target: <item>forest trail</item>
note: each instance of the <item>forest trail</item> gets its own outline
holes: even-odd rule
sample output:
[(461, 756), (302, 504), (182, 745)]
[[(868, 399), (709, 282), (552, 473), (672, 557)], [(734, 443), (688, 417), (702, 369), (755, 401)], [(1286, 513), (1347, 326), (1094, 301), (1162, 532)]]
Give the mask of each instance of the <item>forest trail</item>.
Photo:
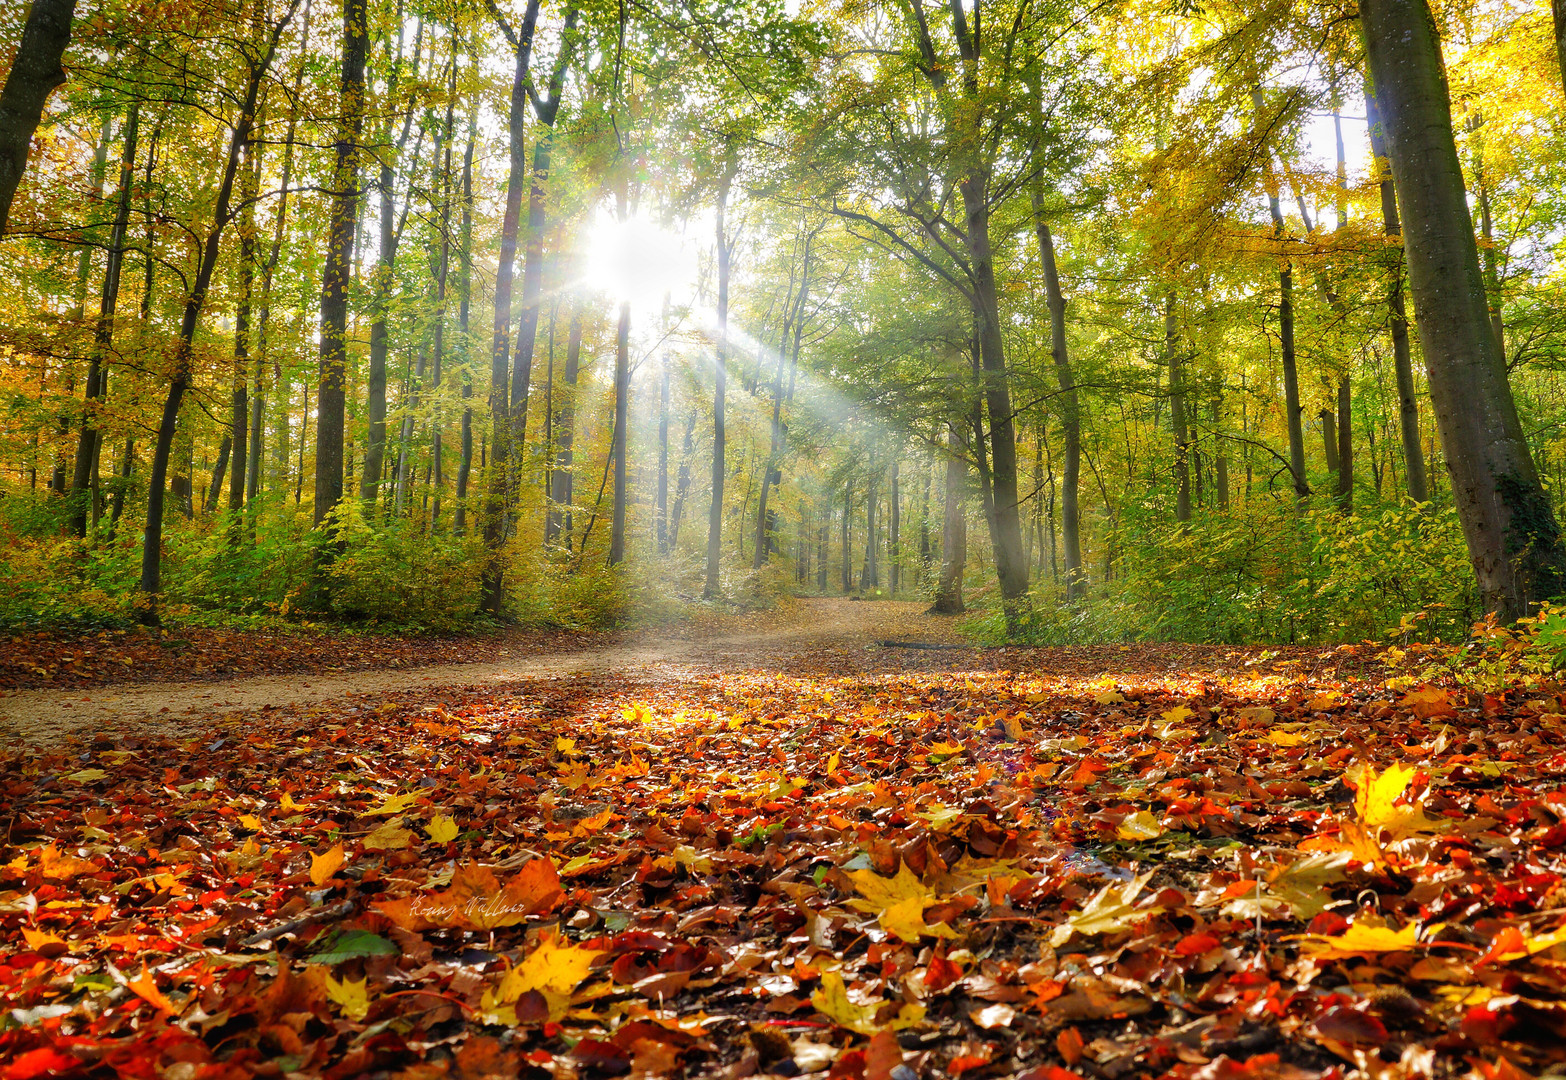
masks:
[[(588, 647), (516, 656), (494, 661), (440, 664), (413, 668), (254, 676), (229, 680), (123, 684), (83, 688), (50, 688), (0, 693), (0, 737), (48, 743), (73, 735), (113, 731), (135, 723), (139, 734), (174, 736), (217, 715), (451, 687), (499, 688), (518, 681), (613, 674), (632, 682), (679, 679), (690, 675), (765, 670), (810, 670), (832, 675), (903, 665), (896, 656), (875, 656), (875, 652), (907, 653), (921, 650), (876, 650), (876, 641), (893, 640), (948, 645), (961, 642), (954, 618), (924, 615), (927, 603), (898, 601), (857, 602), (844, 599), (793, 600), (778, 609), (741, 615), (712, 616), (692, 625), (650, 628)], [(977, 649), (944, 649), (913, 658), (910, 665), (924, 667), (932, 657), (974, 663), (983, 652)]]
[[(0, 736), (11, 742), (49, 744), (80, 735), (182, 738), (209, 730), (214, 719), (281, 709), (308, 710), (333, 702), (345, 707), (459, 689), (497, 694), (537, 680), (614, 680), (618, 691), (650, 684), (676, 684), (718, 675), (767, 672), (835, 678), (915, 671), (1025, 670), (1075, 679), (1158, 679), (1170, 674), (1264, 677), (1348, 674), (1341, 668), (1360, 666), (1355, 656), (1330, 649), (1179, 645), (1091, 645), (1039, 648), (982, 648), (966, 645), (955, 618), (926, 615), (924, 602), (798, 598), (767, 612), (710, 616), (686, 625), (649, 628), (578, 648), (552, 648), (466, 663), (442, 663), (416, 667), (262, 675), (220, 680), (119, 684), (0, 692)], [(888, 641), (940, 646), (934, 649), (884, 646)]]

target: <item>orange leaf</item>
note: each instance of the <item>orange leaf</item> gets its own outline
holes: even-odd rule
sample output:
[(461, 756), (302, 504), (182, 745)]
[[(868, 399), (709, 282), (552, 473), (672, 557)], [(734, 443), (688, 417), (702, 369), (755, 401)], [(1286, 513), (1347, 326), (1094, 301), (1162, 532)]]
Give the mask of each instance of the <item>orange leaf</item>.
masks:
[(1068, 1065), (1075, 1065), (1082, 1057), (1084, 1046), (1084, 1041), (1078, 1029), (1074, 1027), (1069, 1027), (1059, 1033), (1056, 1038), (1056, 1048)]
[(166, 1014), (172, 1015), (177, 1012), (175, 1005), (158, 989), (151, 968), (144, 968), (142, 973), (136, 978), (128, 981), (126, 985), (134, 993)]
[(377, 903), (375, 907), (403, 929), (414, 932), (435, 928), (457, 928), (485, 931), (521, 923), (531, 916), (552, 910), (563, 896), (558, 874), (547, 859), (531, 859), (503, 886), (490, 867), (478, 864), (467, 864), (456, 869), (450, 887), (444, 891)]

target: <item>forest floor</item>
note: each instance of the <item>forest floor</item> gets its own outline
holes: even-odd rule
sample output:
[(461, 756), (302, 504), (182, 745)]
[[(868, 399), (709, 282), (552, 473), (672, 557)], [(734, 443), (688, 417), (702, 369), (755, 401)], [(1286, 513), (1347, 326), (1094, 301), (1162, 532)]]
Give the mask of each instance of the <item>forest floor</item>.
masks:
[(305, 663), (223, 682), (94, 685), (14, 691), (0, 708), (0, 1078), (77, 1074), (144, 1076), (748, 1076), (1125, 1078), (1130, 1076), (1518, 1080), (1566, 1061), (1566, 716), (1553, 690), (1476, 695), (1389, 679), (1369, 650), (1093, 646), (1067, 649), (904, 648), (883, 641), (957, 646), (953, 626), (908, 604), (801, 601), (773, 611), (571, 646), (569, 638), (484, 645), (474, 663), (345, 672)]

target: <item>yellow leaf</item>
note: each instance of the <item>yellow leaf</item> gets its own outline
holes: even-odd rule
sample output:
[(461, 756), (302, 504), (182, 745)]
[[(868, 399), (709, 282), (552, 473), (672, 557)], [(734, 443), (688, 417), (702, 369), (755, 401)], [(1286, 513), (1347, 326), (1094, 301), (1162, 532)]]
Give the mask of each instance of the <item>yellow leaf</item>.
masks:
[(1058, 947), (1068, 942), (1075, 933), (1090, 936), (1123, 931), (1142, 918), (1162, 912), (1163, 908), (1158, 906), (1141, 908), (1133, 907), (1135, 899), (1154, 874), (1150, 872), (1123, 885), (1108, 885), (1088, 901), (1081, 910), (1056, 928), (1051, 938), (1051, 946)]
[(577, 748), (575, 739), (561, 736), (556, 738), (555, 748), (558, 753), (567, 756), (575, 756), (579, 754)]
[(1287, 731), (1279, 729), (1274, 729), (1263, 736), (1262, 740), (1281, 747), (1292, 748), (1314, 740), (1320, 736), (1308, 731)]
[(88, 768), (66, 775), (64, 779), (82, 783), (86, 783), (102, 779), (108, 775), (104, 770), (97, 768)]
[(1131, 841), (1145, 841), (1158, 838), (1166, 831), (1159, 822), (1157, 817), (1148, 811), (1142, 810), (1132, 814), (1123, 819), (1116, 831), (1120, 839)]
[(392, 822), (387, 822), (363, 838), (363, 845), (368, 850), (395, 850), (409, 848), (415, 836), (411, 831), (401, 827)]
[(415, 791), (399, 795), (388, 795), (381, 804), (363, 812), (363, 816), (397, 815), (404, 812), (416, 802), (421, 796), (420, 792)]
[(710, 858), (698, 852), (695, 848), (688, 845), (681, 845), (676, 847), (671, 854), (675, 862), (685, 867), (694, 873), (712, 873), (713, 866)]
[(889, 1002), (879, 1001), (861, 1003), (851, 998), (843, 978), (836, 971), (826, 971), (821, 975), (821, 987), (811, 995), (811, 1004), (822, 1014), (841, 1026), (865, 1035), (872, 1035), (884, 1029), (899, 1030), (913, 1026), (924, 1018), (925, 1006), (904, 1003), (894, 1016), (884, 1023), (875, 1019)]
[(126, 986), (135, 994), (165, 1013), (172, 1014), (177, 1011), (174, 1004), (158, 989), (151, 968), (145, 968), (137, 978), (127, 981)]
[(239, 821), (240, 825), (247, 830), (258, 832), (264, 830), (264, 823), (256, 816), (252, 814), (245, 814), (240, 816)]
[(915, 812), (915, 816), (923, 820), (933, 829), (941, 830), (955, 820), (964, 816), (964, 811), (958, 808), (937, 803), (924, 810)]
[(1276, 714), (1273, 709), (1263, 706), (1247, 707), (1236, 710), (1235, 714), (1238, 718), (1254, 724), (1270, 724), (1275, 720)]
[(340, 982), (330, 975), (325, 975), (324, 980), (328, 999), (339, 1006), (345, 1018), (354, 1021), (361, 1021), (366, 1017), (369, 1007), (366, 979), (357, 980), (345, 979)]
[(1324, 836), (1312, 837), (1299, 844), (1299, 850), (1309, 852), (1345, 852), (1353, 859), (1368, 867), (1387, 866), (1388, 862), (1386, 853), (1375, 838), (1358, 822), (1344, 821), (1339, 824), (1339, 835), (1335, 838)]
[(1444, 823), (1425, 817), (1422, 803), (1395, 805), (1396, 801), (1405, 794), (1416, 772), (1415, 768), (1395, 763), (1378, 775), (1368, 761), (1346, 777), (1356, 789), (1355, 809), (1360, 821), (1374, 838), (1380, 830), (1386, 830), (1396, 840), (1419, 833), (1437, 832), (1445, 828)]
[(305, 808), (295, 802), (290, 793), (284, 792), (280, 801), (280, 807), (285, 811), (298, 811)]
[(584, 837), (596, 834), (606, 826), (613, 816), (614, 811), (611, 805), (598, 813), (579, 821), (572, 830), (572, 835), (578, 837)]
[(911, 944), (917, 945), (922, 936), (952, 937), (956, 934), (944, 924), (926, 925), (922, 917), (924, 908), (939, 901), (941, 897), (929, 890), (912, 872), (906, 864), (901, 864), (897, 876), (890, 878), (883, 877), (869, 870), (852, 871), (848, 875), (865, 899), (850, 903), (861, 910), (878, 912), (882, 928)]
[(538, 946), (519, 964), (506, 973), (492, 999), (487, 992), (485, 998), (491, 1005), (513, 1005), (527, 992), (538, 991), (546, 1001), (551, 1019), (558, 1020), (563, 1017), (569, 1005), (572, 992), (587, 975), (599, 951), (571, 944), (562, 945), (557, 933), (551, 932), (540, 938)]
[(929, 753), (931, 757), (945, 759), (963, 753), (966, 748), (960, 743), (943, 741), (929, 746)]
[(829, 758), (826, 769), (828, 775), (835, 774), (838, 770), (841, 760), (841, 754), (835, 751)]
[(443, 815), (438, 815), (430, 820), (424, 829), (432, 842), (439, 843), (449, 843), (459, 835), (459, 828), (453, 817)]
[(1194, 711), (1186, 706), (1180, 705), (1161, 713), (1162, 718), (1169, 724), (1177, 725), (1196, 715)]
[(311, 854), (311, 864), (309, 875), (312, 883), (319, 887), (332, 877), (345, 861), (344, 850), (341, 845), (336, 845), (321, 855)]
[(1122, 703), (1126, 701), (1124, 695), (1114, 690), (1105, 690), (1094, 695), (1095, 702), (1101, 705), (1106, 705), (1118, 703)]
[[(1297, 935), (1292, 939), (1303, 941), (1302, 950), (1313, 959), (1333, 959), (1368, 954), (1408, 951), (1419, 945), (1421, 930), (1417, 923), (1410, 922), (1402, 930), (1394, 931), (1383, 926), (1373, 926), (1358, 922), (1349, 926), (1345, 933), (1339, 936), (1317, 935)], [(1433, 934), (1445, 924), (1437, 923), (1427, 928), (1427, 934)]]

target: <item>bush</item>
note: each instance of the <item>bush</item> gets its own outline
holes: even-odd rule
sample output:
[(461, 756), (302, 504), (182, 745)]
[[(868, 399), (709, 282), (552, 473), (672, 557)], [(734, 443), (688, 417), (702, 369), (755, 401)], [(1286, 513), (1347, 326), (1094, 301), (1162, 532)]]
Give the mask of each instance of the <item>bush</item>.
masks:
[(472, 535), (458, 537), (448, 532), (432, 532), (419, 520), (397, 519), (374, 528), (363, 520), (357, 500), (347, 499), (334, 514), (332, 537), (341, 550), (329, 562), (330, 600), (333, 613), (348, 620), (372, 623), (399, 630), (453, 630), (471, 626), (478, 610), (484, 553), (481, 539)]
[[(1114, 541), (1119, 556), (1115, 579), (1080, 604), (1069, 605), (1037, 592), (1014, 640), (1040, 644), (1065, 644), (1092, 641), (1167, 641), (1304, 644), (1378, 639), (1406, 625), (1414, 635), (1430, 639), (1460, 637), (1478, 615), (1480, 603), (1454, 509), (1407, 505), (1383, 507), (1348, 517), (1327, 508), (1298, 513), (1286, 505), (1268, 503), (1202, 517), (1179, 530), (1155, 507), (1128, 507)], [(998, 611), (986, 612), (969, 625), (982, 639), (1004, 640), (1005, 622)]]

